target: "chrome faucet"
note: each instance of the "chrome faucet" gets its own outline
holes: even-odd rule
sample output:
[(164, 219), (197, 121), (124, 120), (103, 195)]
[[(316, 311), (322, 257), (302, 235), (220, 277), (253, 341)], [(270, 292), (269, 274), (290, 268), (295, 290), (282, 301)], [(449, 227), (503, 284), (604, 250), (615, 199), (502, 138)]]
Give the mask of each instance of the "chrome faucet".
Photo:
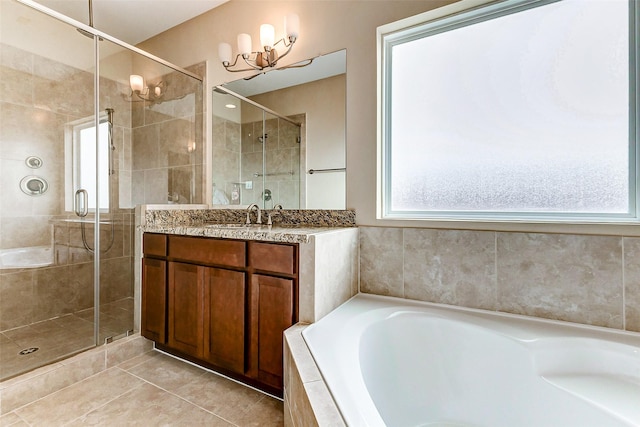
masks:
[(249, 205), (247, 209), (246, 222), (247, 225), (251, 225), (250, 214), (255, 208), (257, 211), (257, 219), (256, 223), (259, 224), (263, 223), (262, 222), (261, 215), (261, 210), (259, 206), (257, 204), (253, 203), (254, 204)]
[[(273, 225), (272, 221), (271, 212), (268, 212), (268, 218), (267, 225), (271, 226), (272, 225)], [(282, 210), (283, 208), (281, 204), (276, 204), (278, 205), (274, 206), (273, 210)]]

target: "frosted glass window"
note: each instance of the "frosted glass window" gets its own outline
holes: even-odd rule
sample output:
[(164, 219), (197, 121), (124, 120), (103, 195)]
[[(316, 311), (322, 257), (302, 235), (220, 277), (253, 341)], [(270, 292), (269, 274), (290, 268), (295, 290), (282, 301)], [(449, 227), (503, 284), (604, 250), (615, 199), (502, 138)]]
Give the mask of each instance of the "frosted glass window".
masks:
[(587, 218), (613, 219), (636, 218), (635, 132), (635, 68), (635, 34), (629, 23), (630, 13), (635, 15), (633, 0), (562, 0), (524, 5), (520, 2), (509, 2), (391, 34), (384, 39), (383, 137), (385, 217), (408, 216)]

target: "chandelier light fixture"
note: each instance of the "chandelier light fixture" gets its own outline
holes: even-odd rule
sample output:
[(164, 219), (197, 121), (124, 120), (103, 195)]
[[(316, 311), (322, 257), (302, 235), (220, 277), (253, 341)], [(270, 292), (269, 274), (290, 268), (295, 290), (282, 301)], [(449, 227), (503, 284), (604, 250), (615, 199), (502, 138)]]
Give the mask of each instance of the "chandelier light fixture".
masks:
[(144, 78), (139, 75), (132, 74), (129, 81), (131, 90), (130, 101), (137, 102), (143, 101), (152, 102), (161, 102), (166, 89), (166, 85), (164, 81), (161, 81), (156, 84), (151, 84), (145, 85)]
[[(219, 44), (218, 53), (220, 60), (227, 71), (236, 72), (256, 70), (260, 71), (266, 68), (272, 68), (276, 66), (279, 60), (287, 55), (291, 50), (299, 35), (299, 18), (297, 14), (291, 13), (285, 16), (285, 36), (277, 41), (275, 41), (275, 30), (273, 25), (269, 24), (262, 24), (260, 27), (260, 40), (263, 51), (252, 51), (252, 43), (250, 34), (242, 33), (237, 36), (238, 53), (231, 64), (232, 48), (230, 44), (224, 42)], [(279, 55), (275, 47), (281, 42), (287, 50), (283, 54)], [(244, 62), (239, 63), (240, 57)], [(245, 63), (248, 67), (242, 68)]]

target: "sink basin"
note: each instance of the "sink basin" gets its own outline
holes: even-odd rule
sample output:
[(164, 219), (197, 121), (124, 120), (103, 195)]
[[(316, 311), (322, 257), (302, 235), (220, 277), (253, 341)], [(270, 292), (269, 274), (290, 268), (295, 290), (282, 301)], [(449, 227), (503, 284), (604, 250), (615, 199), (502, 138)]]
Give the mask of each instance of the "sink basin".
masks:
[(247, 229), (258, 229), (262, 228), (262, 225), (258, 224), (248, 224), (228, 223), (212, 223), (204, 225), (207, 228), (220, 228)]
[(208, 224), (204, 226), (207, 228), (246, 228), (250, 226), (251, 225), (232, 223), (214, 223), (212, 224)]

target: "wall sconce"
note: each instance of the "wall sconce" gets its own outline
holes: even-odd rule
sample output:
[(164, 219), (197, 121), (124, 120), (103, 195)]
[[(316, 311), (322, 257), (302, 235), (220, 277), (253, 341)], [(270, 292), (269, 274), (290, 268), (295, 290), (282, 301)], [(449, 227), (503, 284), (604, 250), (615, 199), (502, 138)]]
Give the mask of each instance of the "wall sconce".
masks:
[(163, 97), (166, 90), (166, 84), (163, 80), (154, 85), (152, 84), (145, 86), (144, 79), (141, 75), (130, 75), (130, 86), (131, 90), (130, 101), (135, 102), (147, 101), (148, 102), (160, 102), (161, 98)]
[[(227, 71), (234, 72), (257, 70), (262, 70), (268, 67), (275, 67), (279, 59), (285, 57), (291, 50), (299, 35), (299, 19), (298, 15), (292, 13), (285, 16), (285, 37), (275, 42), (275, 30), (272, 24), (262, 24), (260, 27), (260, 38), (263, 51), (252, 51), (252, 43), (250, 34), (241, 33), (237, 37), (238, 52), (233, 63), (231, 63), (232, 53), (232, 48), (230, 44), (224, 42), (219, 44), (218, 51), (219, 58)], [(275, 46), (281, 42), (287, 48), (286, 52), (279, 56)], [(239, 58), (242, 58), (249, 68), (231, 69), (237, 65)]]

